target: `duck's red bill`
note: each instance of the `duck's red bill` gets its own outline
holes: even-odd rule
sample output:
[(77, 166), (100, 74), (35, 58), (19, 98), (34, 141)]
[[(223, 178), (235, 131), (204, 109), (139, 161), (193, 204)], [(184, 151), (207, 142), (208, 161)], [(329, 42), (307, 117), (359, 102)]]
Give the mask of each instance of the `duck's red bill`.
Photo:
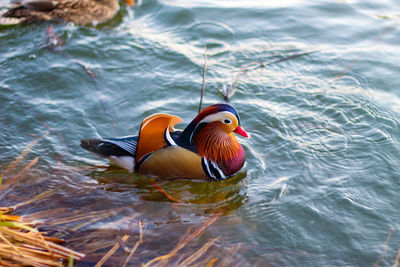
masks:
[(249, 138), (250, 138), (250, 135), (240, 126), (239, 126), (233, 131), (236, 133), (244, 137)]

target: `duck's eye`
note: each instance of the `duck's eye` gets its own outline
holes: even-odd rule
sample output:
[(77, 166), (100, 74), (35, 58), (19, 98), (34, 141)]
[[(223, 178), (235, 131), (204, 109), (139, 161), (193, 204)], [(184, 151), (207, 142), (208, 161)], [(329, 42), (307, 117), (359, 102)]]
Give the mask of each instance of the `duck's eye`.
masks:
[(224, 123), (229, 124), (232, 122), (230, 119), (226, 119), (225, 118)]

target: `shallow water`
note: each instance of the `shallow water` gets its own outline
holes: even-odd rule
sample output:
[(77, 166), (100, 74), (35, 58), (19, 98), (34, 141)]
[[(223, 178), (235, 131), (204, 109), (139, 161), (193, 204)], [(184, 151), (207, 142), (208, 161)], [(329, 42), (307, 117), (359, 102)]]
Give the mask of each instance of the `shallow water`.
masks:
[[(138, 234), (137, 219), (143, 220), (146, 245), (138, 248), (138, 256), (131, 259), (131, 264), (139, 264), (170, 251), (188, 229), (195, 229), (220, 212), (224, 212), (193, 246), (194, 251), (213, 238), (220, 237), (211, 247), (220, 254), (216, 265), (307, 266), (392, 266), (400, 247), (400, 205), (399, 196), (400, 136), (399, 49), (399, 3), (395, 1), (274, 1), (279, 3), (264, 1), (166, 1), (145, 0), (133, 8), (123, 7), (113, 21), (97, 26), (53, 25), (53, 32), (63, 41), (61, 46), (52, 48), (46, 35), (49, 23), (0, 28), (0, 168), (5, 169), (31, 141), (49, 131), (32, 149), (25, 160), (26, 164), (36, 156), (40, 158), (33, 171), (19, 184), (0, 195), (0, 205), (12, 205), (50, 189), (55, 194), (37, 204), (23, 205), (18, 212), (23, 214), (63, 207), (64, 211), (85, 213), (113, 209), (119, 210), (114, 215), (79, 229), (83, 232), (105, 229), (119, 237), (124, 232)], [(81, 138), (123, 136), (137, 133), (141, 120), (156, 111), (178, 115), (188, 122), (196, 115), (202, 82), (204, 43), (208, 53), (205, 105), (223, 101), (215, 88), (229, 87), (242, 67), (255, 62), (269, 63), (284, 58), (281, 62), (251, 69), (239, 76), (237, 90), (229, 102), (239, 110), (243, 127), (253, 136), (250, 140), (239, 139), (245, 148), (247, 160), (244, 170), (238, 177), (223, 182), (156, 181), (168, 194), (184, 204), (173, 203), (148, 179), (136, 177), (117, 169), (104, 170), (86, 167), (108, 164), (79, 147)], [(79, 232), (70, 231), (70, 247), (92, 253), (86, 264), (97, 261), (109, 249), (91, 251), (79, 241)], [(286, 58), (304, 52), (300, 57)]]

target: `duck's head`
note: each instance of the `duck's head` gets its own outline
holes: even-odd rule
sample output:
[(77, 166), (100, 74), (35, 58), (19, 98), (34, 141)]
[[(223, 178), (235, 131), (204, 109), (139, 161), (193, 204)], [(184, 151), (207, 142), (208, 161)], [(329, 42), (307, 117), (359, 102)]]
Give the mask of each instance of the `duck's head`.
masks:
[(244, 137), (248, 138), (250, 137), (240, 124), (240, 120), (238, 112), (232, 105), (222, 103), (210, 106), (201, 111), (185, 129), (181, 136), (181, 142), (188, 146), (195, 146), (199, 153), (204, 156), (211, 158), (215, 161), (225, 158), (227, 159), (235, 156), (236, 151), (241, 147), (237, 141), (233, 133), (236, 133)]
[(240, 120), (239, 115), (236, 109), (232, 105), (221, 103), (223, 104), (216, 104), (208, 107), (201, 111), (192, 122), (194, 122), (196, 125), (195, 129), (194, 129), (192, 138), (198, 133), (205, 127), (216, 130), (221, 130), (228, 134), (234, 132), (242, 136), (249, 138), (249, 136), (240, 124)]

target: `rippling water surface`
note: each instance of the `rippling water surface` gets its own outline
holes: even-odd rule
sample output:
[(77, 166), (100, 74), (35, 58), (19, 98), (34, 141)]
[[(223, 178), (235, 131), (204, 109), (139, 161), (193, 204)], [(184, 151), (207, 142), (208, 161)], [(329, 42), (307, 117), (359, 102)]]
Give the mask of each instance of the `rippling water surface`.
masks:
[[(53, 49), (46, 35), (50, 23), (44, 23), (0, 28), (0, 169), (5, 170), (33, 139), (43, 136), (16, 169), (16, 173), (37, 156), (39, 161), (20, 183), (1, 192), (0, 205), (12, 205), (52, 189), (52, 195), (39, 201), (21, 206), (15, 213), (27, 214), (54, 209), (63, 212), (86, 214), (96, 211), (115, 210), (110, 216), (71, 230), (68, 246), (87, 253), (89, 258), (80, 265), (90, 265), (99, 260), (111, 246), (95, 250), (78, 238), (80, 234), (101, 229), (110, 236), (96, 236), (99, 242), (113, 242), (124, 232), (134, 236), (129, 246), (136, 243), (139, 219), (143, 221), (145, 245), (139, 246), (137, 257), (131, 258), (131, 264), (136, 265), (169, 252), (188, 231), (198, 228), (215, 215), (223, 213), (191, 246), (195, 252), (209, 240), (220, 237), (210, 245), (219, 253), (215, 265), (302, 266), (393, 266), (400, 247), (400, 175), (400, 92), (399, 65), (400, 59), (399, 2), (395, 1), (300, 1), (218, 1), (144, 0), (133, 8), (123, 7), (112, 21), (98, 26), (78, 26), (70, 24), (53, 24), (53, 31), (63, 44)], [(223, 101), (217, 91), (237, 81), (237, 90), (230, 100), (240, 113), (243, 126), (252, 135), (251, 139), (241, 141), (245, 148), (247, 160), (243, 173), (229, 180), (220, 182), (157, 181), (136, 177), (117, 169), (105, 170), (89, 166), (108, 164), (80, 148), (79, 139), (100, 136), (123, 136), (137, 133), (141, 120), (154, 112), (165, 112), (178, 115), (188, 122), (196, 115), (202, 82), (205, 43), (208, 53), (205, 105)], [(109, 264), (120, 265), (121, 259), (116, 256)], [(240, 69), (252, 63), (252, 67), (242, 74)], [(258, 62), (269, 63), (285, 59), (263, 67)]]

